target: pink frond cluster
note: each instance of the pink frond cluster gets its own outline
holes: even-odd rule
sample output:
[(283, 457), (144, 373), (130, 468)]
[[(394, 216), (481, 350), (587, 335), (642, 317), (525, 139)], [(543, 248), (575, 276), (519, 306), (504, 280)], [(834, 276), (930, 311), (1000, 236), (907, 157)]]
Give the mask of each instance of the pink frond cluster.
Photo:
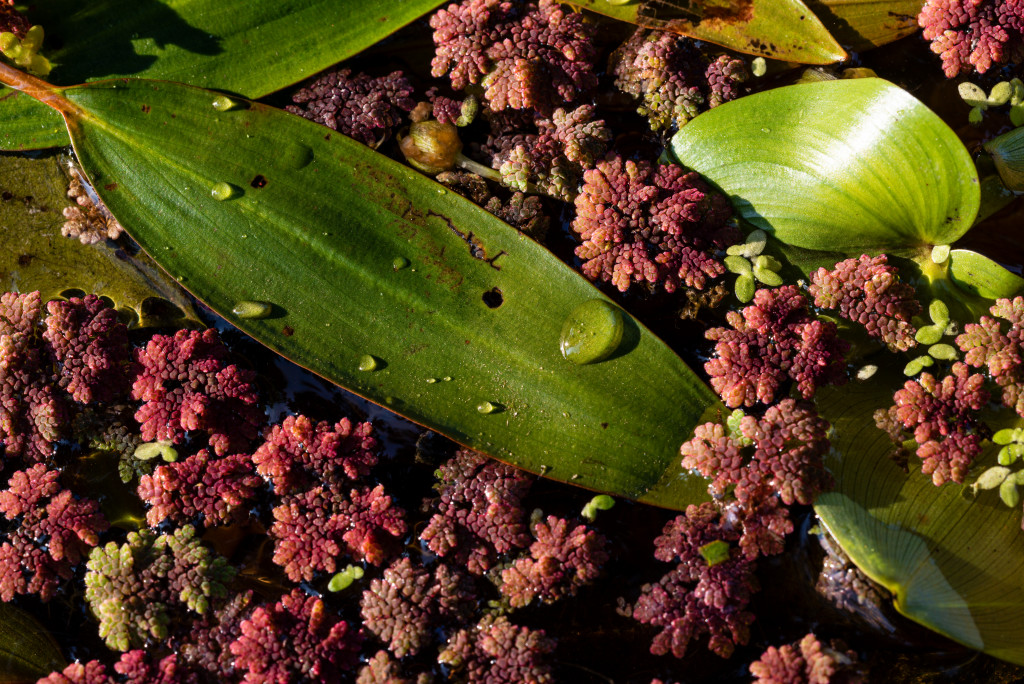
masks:
[(633, 619), (662, 628), (652, 641), (651, 652), (657, 655), (669, 653), (682, 659), (691, 641), (703, 634), (709, 635), (708, 649), (723, 657), (730, 657), (736, 645), (746, 644), (754, 615), (744, 609), (758, 586), (754, 571), (754, 561), (745, 554), (729, 552), (726, 559), (711, 565), (701, 552), (712, 544), (731, 544), (739, 540), (740, 531), (725, 519), (713, 502), (698, 506), (692, 505), (682, 514), (666, 524), (662, 535), (655, 540), (655, 558), (677, 565), (656, 583), (644, 585), (641, 595), (632, 609)]
[(62, 428), (67, 422), (67, 408), (56, 388), (49, 366), (49, 356), (38, 343), (36, 329), (40, 321), (41, 298), (38, 291), (25, 294), (7, 292), (0, 295), (0, 439), (7, 457), (21, 457), (31, 462), (41, 461), (51, 453), (54, 444), (62, 435)]
[(0, 600), (9, 602), (18, 594), (36, 594), (45, 602), (53, 597), (60, 583), (72, 577), (72, 570), (99, 541), (99, 535), (109, 527), (96, 502), (90, 499), (79, 499), (59, 484), (59, 473), (40, 463), (11, 475), (8, 489), (0, 491), (0, 511), (12, 524), (0, 542)]
[(27, 18), (22, 15), (14, 6), (14, 2), (0, 2), (0, 32), (9, 32), (13, 33), (20, 38), (24, 37), (31, 25)]
[(857, 259), (848, 259), (838, 263), (832, 271), (820, 267), (811, 277), (811, 284), (807, 287), (817, 307), (837, 310), (842, 318), (862, 324), (870, 336), (881, 340), (893, 351), (905, 351), (916, 346), (915, 335), (916, 331), (910, 320), (922, 310), (913, 287), (899, 280), (898, 269), (887, 264), (887, 257), (883, 254), (875, 257), (863, 255)]
[(704, 365), (712, 386), (730, 408), (753, 405), (759, 401), (766, 404), (772, 403), (785, 382), (791, 379), (804, 399), (811, 399), (819, 386), (829, 384), (842, 385), (847, 380), (844, 356), (850, 345), (840, 338), (835, 324), (816, 319), (808, 309), (807, 302), (796, 286), (788, 285), (776, 288), (758, 290), (751, 305), (739, 312), (731, 311), (726, 316), (731, 328), (711, 328), (705, 334), (706, 338), (716, 342), (715, 356)]
[(346, 492), (339, 487), (317, 486), (305, 492), (283, 497), (280, 505), (273, 509), (274, 522), (268, 533), (274, 541), (273, 561), (283, 567), (287, 576), (294, 582), (310, 581), (317, 571), (335, 572), (343, 555), (378, 565), (386, 561), (393, 551), (394, 541), (407, 532), (403, 509), (392, 505), (392, 498), (385, 494), (382, 484), (372, 488), (368, 487), (354, 488)]
[(962, 72), (975, 71), (981, 75), (994, 66), (1020, 62), (1024, 57), (1024, 3), (1020, 0), (926, 0), (917, 19), (925, 39), (931, 41), (931, 50), (942, 57), (943, 70), (948, 78), (953, 78)]
[(140, 498), (151, 506), (146, 516), (148, 525), (155, 527), (167, 518), (183, 524), (200, 515), (206, 526), (241, 522), (246, 518), (264, 482), (254, 471), (252, 462), (248, 454), (235, 454), (222, 457), (212, 456), (206, 448), (183, 460), (158, 466), (153, 473), (141, 475), (137, 492)]
[(374, 77), (361, 73), (354, 74), (348, 69), (340, 69), (320, 76), (307, 86), (293, 94), (292, 99), (295, 104), (286, 106), (286, 110), (340, 132), (370, 147), (376, 148), (403, 124), (405, 112), (410, 112), (417, 104), (412, 97), (414, 89), (402, 72), (396, 71), (383, 77)]
[(285, 683), (303, 681), (339, 681), (342, 674), (356, 666), (363, 635), (327, 608), (319, 597), (307, 595), (301, 588), (295, 588), (274, 605), (257, 607), (249, 618), (241, 622), (240, 635), (229, 647), (235, 658), (235, 666), (244, 676), (243, 681), (248, 684)]
[(80, 662), (71, 663), (59, 672), (54, 672), (47, 676), (39, 679), (36, 684), (115, 684), (115, 680), (106, 674), (106, 666), (98, 660), (92, 660), (84, 663)]
[(741, 84), (751, 76), (744, 61), (723, 55), (710, 63), (690, 39), (671, 32), (651, 31), (639, 27), (626, 43), (613, 53), (611, 60), (611, 71), (616, 77), (615, 86), (639, 100), (638, 113), (647, 118), (652, 130), (658, 131), (672, 126), (681, 127), (700, 112), (738, 97)]
[(981, 441), (986, 437), (987, 428), (978, 420), (977, 412), (989, 402), (989, 393), (984, 386), (984, 375), (972, 374), (965, 363), (958, 362), (953, 364), (950, 374), (939, 380), (925, 371), (917, 379), (910, 379), (894, 396), (895, 405), (889, 408), (876, 410), (875, 419), (880, 428), (891, 434), (893, 425), (903, 428), (918, 444), (917, 455), (922, 461), (922, 472), (930, 474), (935, 485), (939, 486), (950, 480), (962, 484), (974, 459), (981, 451)]
[(764, 498), (766, 489), (787, 505), (795, 503), (811, 505), (819, 493), (831, 486), (831, 479), (823, 464), (823, 455), (831, 448), (827, 434), (829, 423), (818, 416), (812, 404), (788, 398), (768, 408), (763, 417), (743, 416), (735, 432), (718, 423), (707, 423), (696, 428), (693, 438), (681, 446), (683, 468), (698, 470), (704, 477), (713, 478), (708, 490), (718, 497), (724, 496), (730, 489), (741, 503)]
[(48, 343), (59, 366), (59, 384), (79, 403), (110, 402), (125, 398), (131, 388), (132, 356), (126, 326), (118, 320), (117, 312), (96, 295), (87, 295), (83, 298), (74, 297), (66, 301), (48, 301), (43, 337)]
[(136, 359), (142, 368), (133, 385), (132, 398), (145, 402), (136, 413), (144, 441), (165, 440), (180, 444), (187, 431), (203, 431), (209, 434), (209, 442), (218, 455), (246, 450), (251, 440), (257, 436), (262, 414), (257, 404), (258, 399), (253, 372), (229, 363), (229, 352), (214, 328), (201, 331), (178, 330), (173, 336), (155, 334), (143, 349), (136, 349)]
[(574, 102), (597, 85), (594, 63), (596, 56), (593, 25), (587, 22), (581, 14), (564, 9), (554, 0), (521, 3), (504, 0), (463, 0), (438, 11), (430, 19), (436, 51), (432, 64), (432, 75), (437, 78), (449, 73), (453, 88), (460, 90), (479, 84), (484, 90), (484, 101), (489, 110), (532, 109), (548, 115), (556, 107)]
[(548, 684), (554, 681), (547, 656), (553, 653), (556, 643), (542, 631), (512, 624), (506, 617), (487, 615), (474, 627), (461, 629), (450, 638), (447, 646), (438, 657), (439, 662), (453, 668), (467, 684), (519, 684), (526, 682), (537, 684)]
[(771, 646), (766, 649), (759, 659), (750, 665), (750, 671), (758, 684), (860, 684), (866, 681), (855, 653), (847, 650), (842, 642), (834, 642), (830, 645), (822, 644), (813, 633), (808, 633), (799, 641), (778, 648)]
[(739, 231), (728, 222), (732, 214), (728, 201), (702, 181), (698, 175), (675, 165), (655, 165), (611, 155), (584, 173), (584, 185), (575, 200), (577, 215), (571, 227), (583, 241), (574, 251), (584, 262), (581, 271), (591, 279), (611, 283), (623, 293), (634, 283), (660, 284), (670, 293), (682, 286), (703, 291), (709, 280), (724, 274), (725, 266), (714, 254), (741, 240)]
[[(965, 363), (976, 368), (984, 368), (1002, 389), (1002, 400), (1004, 405), (1013, 409), (1020, 415), (1024, 417), (1024, 297), (1017, 297), (1012, 300), (1000, 299), (989, 309), (994, 318), (982, 316), (978, 323), (965, 325), (963, 333), (956, 338), (957, 345), (965, 354)], [(1003, 321), (1010, 324), (1004, 333), (1002, 327)]]
[(209, 612), (193, 623), (187, 634), (178, 643), (177, 651), (182, 667), (205, 673), (216, 681), (231, 682), (237, 681), (237, 672), (234, 666), (234, 656), (230, 650), (230, 644), (240, 638), (242, 622), (249, 618), (254, 609), (252, 590), (235, 592), (229, 601), (217, 610)]
[(593, 583), (600, 574), (602, 565), (609, 558), (606, 550), (607, 538), (584, 525), (571, 525), (569, 521), (553, 516), (549, 516), (532, 527), (536, 541), (530, 546), (529, 555), (516, 560), (512, 566), (502, 571), (501, 593), (509, 598), (512, 608), (524, 607), (536, 598), (545, 603), (551, 603), (566, 596), (574, 596), (580, 587)]
[(431, 639), (433, 630), (446, 618), (462, 619), (474, 606), (475, 595), (470, 576), (445, 564), (438, 564), (433, 572), (412, 562), (411, 558), (405, 557), (393, 562), (384, 572), (382, 577), (371, 581), (369, 588), (362, 593), (361, 612), (365, 627), (383, 641), (392, 654), (399, 658), (417, 654)]
[(122, 681), (126, 684), (203, 684), (206, 680), (198, 674), (190, 671), (179, 662), (177, 655), (173, 653), (162, 657), (158, 657), (143, 649), (136, 649), (122, 654), (118, 662), (114, 664), (114, 669), (121, 677), (118, 681)]
[(323, 421), (314, 424), (308, 417), (300, 416), (287, 416), (280, 425), (276, 425), (265, 432), (263, 443), (252, 456), (257, 472), (272, 483), (275, 493), (280, 495), (297, 493), (319, 483), (341, 483), (345, 479), (354, 480), (367, 474), (377, 461), (376, 451), (377, 443), (373, 435), (372, 425), (367, 421), (353, 425), (349, 418), (343, 418), (333, 426)]
[(497, 555), (528, 546), (530, 538), (521, 501), (531, 485), (530, 477), (510, 466), (493, 461), (474, 451), (462, 449), (438, 470), (440, 499), (435, 504), (437, 511), (419, 537), (432, 552), (464, 567), (474, 574), (483, 574), (496, 563)]

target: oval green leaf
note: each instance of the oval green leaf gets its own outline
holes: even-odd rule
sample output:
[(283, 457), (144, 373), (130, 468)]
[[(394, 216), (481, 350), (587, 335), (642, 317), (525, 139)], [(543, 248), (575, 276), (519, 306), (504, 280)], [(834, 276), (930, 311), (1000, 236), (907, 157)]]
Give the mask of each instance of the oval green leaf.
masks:
[[(703, 479), (682, 473), (678, 449), (696, 424), (717, 413), (721, 404), (701, 380), (654, 335), (626, 314), (621, 344), (608, 359), (583, 366), (564, 360), (558, 345), (564, 321), (582, 304), (605, 296), (546, 250), (476, 206), (421, 175), (345, 137), (296, 116), (258, 104), (222, 112), (211, 106), (211, 92), (174, 83), (123, 79), (73, 87), (53, 93), (36, 83), (37, 93), (64, 110), (77, 155), (108, 206), (145, 249), (186, 288), (221, 315), (274, 350), (346, 388), (471, 447), (552, 478), (678, 508), (706, 495)], [(268, 301), (275, 309), (267, 318), (243, 318), (231, 312), (238, 301)], [(240, 190), (233, 198), (219, 202), (209, 189), (222, 181)], [(359, 370), (366, 354), (382, 361), (373, 373)], [(408, 259), (410, 267), (395, 270), (395, 258)], [(452, 381), (427, 383), (441, 376)]]
[[(920, 473), (920, 463), (912, 458), (908, 475), (887, 456), (893, 447), (887, 435), (874, 425), (873, 411), (892, 404), (892, 394), (902, 383), (891, 374), (879, 373), (869, 380), (839, 389), (825, 388), (818, 396), (820, 410), (835, 425), (834, 452), (825, 462), (836, 478), (836, 489), (820, 496), (814, 508), (845, 551), (867, 575), (893, 593), (897, 609), (914, 620), (971, 647), (1012, 662), (1024, 665), (1024, 533), (1021, 529), (1021, 510), (1008, 510), (993, 492), (981, 492), (972, 501), (962, 496), (960, 485), (933, 486), (930, 477)], [(978, 472), (995, 463), (996, 446), (986, 449)]]
[[(407, 0), (398, 3), (338, 2), (331, 0), (296, 0), (288, 3), (241, 0), (149, 0), (102, 0), (85, 4), (65, 1), (42, 3), (30, 14), (34, 22), (44, 26), (48, 44), (61, 44), (60, 49), (47, 55), (55, 65), (50, 77), (53, 83), (68, 85), (113, 76), (130, 76), (168, 79), (205, 87), (213, 87), (255, 98), (274, 92), (354, 55), (441, 4), (444, 0)], [(5, 89), (0, 92), (0, 121), (5, 121), (0, 150), (36, 149), (69, 145), (66, 131), (53, 112), (26, 97)], [(7, 127), (8, 118), (15, 120), (17, 126)]]
[(0, 684), (31, 684), (55, 671), (63, 669), (65, 662), (57, 644), (51, 635), (28, 613), (8, 603), (0, 603)]
[(674, 136), (671, 148), (680, 162), (709, 178), (729, 195), (743, 218), (791, 246), (852, 256), (917, 249), (952, 243), (970, 228), (979, 207), (979, 183), (972, 160), (954, 132), (923, 104), (897, 86), (879, 79), (852, 79), (789, 86), (745, 97), (698, 116)]
[(570, 4), (623, 21), (650, 28), (674, 32), (748, 54), (807, 64), (829, 64), (847, 59), (847, 54), (813, 13), (801, 0), (750, 0), (740, 3), (696, 3), (685, 0), (641, 0), (624, 4), (613, 0), (566, 0)]
[(969, 250), (958, 249), (950, 251), (949, 277), (957, 286), (969, 294), (993, 300), (999, 298), (1011, 298), (1024, 293), (1024, 279), (1008, 270), (1001, 265), (985, 256)]

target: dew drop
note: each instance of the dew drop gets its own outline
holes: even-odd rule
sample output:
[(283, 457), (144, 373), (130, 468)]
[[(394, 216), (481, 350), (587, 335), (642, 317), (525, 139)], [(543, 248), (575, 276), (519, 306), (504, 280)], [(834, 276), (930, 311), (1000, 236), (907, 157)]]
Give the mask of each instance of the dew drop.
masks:
[(761, 131), (765, 133), (770, 133), (771, 131), (771, 129), (766, 127), (763, 127), (762, 126)]
[(303, 144), (292, 142), (288, 142), (280, 149), (278, 158), (281, 163), (288, 168), (296, 170), (305, 167), (313, 160), (314, 154), (311, 148)]
[(222, 95), (218, 95), (212, 102), (212, 106), (217, 110), (222, 112), (237, 108), (240, 104), (229, 97)]
[(568, 317), (563, 325), (560, 340), (560, 350), (566, 360), (578, 365), (596, 363), (606, 359), (614, 353), (621, 343), (625, 327), (625, 322), (621, 310), (604, 300), (595, 299), (586, 302), (575, 309)]
[(438, 382), (437, 378), (431, 377), (426, 379), (427, 384), (434, 384)]
[(233, 186), (225, 182), (218, 182), (211, 187), (211, 195), (215, 200), (222, 201), (232, 198), (235, 194), (235, 190)]
[(452, 378), (451, 376), (444, 376), (441, 380), (445, 382), (449, 382), (453, 379)]
[(499, 408), (493, 403), (489, 401), (484, 401), (477, 406), (477, 411), (483, 414), (488, 414), (495, 413)]
[(379, 362), (377, 358), (368, 354), (363, 354), (359, 360), (358, 369), (365, 372), (374, 371), (379, 368)]
[(407, 258), (403, 257), (397, 257), (393, 260), (392, 265), (393, 269), (396, 271), (403, 269), (409, 266), (411, 262)]
[(244, 300), (236, 303), (232, 309), (232, 312), (239, 317), (245, 319), (260, 319), (267, 318), (272, 313), (272, 306), (269, 302)]

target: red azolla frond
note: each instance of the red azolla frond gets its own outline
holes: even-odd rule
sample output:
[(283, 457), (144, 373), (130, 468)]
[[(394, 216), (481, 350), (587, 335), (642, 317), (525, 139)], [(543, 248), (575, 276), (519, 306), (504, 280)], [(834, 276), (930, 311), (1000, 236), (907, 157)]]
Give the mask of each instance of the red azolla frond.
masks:
[(783, 286), (778, 288), (758, 290), (751, 305), (744, 308), (741, 313), (729, 312), (727, 319), (732, 328), (711, 328), (705, 334), (706, 338), (716, 342), (715, 356), (705, 364), (712, 385), (729, 407), (752, 406), (758, 401), (768, 404), (775, 400), (777, 393), (786, 381), (793, 381), (805, 399), (811, 399), (818, 387), (827, 384), (844, 384), (847, 380), (844, 354), (849, 348), (848, 343), (839, 338), (835, 324), (815, 319), (808, 310), (806, 300), (795, 286)]
[(14, 6), (13, 2), (0, 2), (0, 32), (10, 32), (15, 34), (19, 38), (24, 38), (31, 25), (27, 18), (22, 15)]
[(554, 681), (548, 656), (553, 653), (556, 643), (541, 630), (534, 630), (512, 624), (506, 617), (487, 615), (474, 627), (461, 629), (450, 638), (447, 646), (438, 657), (439, 662), (449, 666), (470, 684), (518, 684), (525, 682), (548, 684)]
[(72, 298), (67, 301), (54, 300), (47, 303), (46, 329), (43, 334), (60, 368), (59, 384), (68, 391), (75, 400), (81, 403), (109, 402), (126, 397), (131, 387), (132, 355), (126, 326), (118, 320), (117, 312), (96, 295), (88, 295), (83, 298)]
[(354, 74), (348, 69), (340, 69), (317, 77), (312, 83), (293, 94), (292, 100), (295, 104), (286, 106), (286, 110), (336, 130), (375, 149), (403, 123), (405, 114), (414, 108), (413, 87), (400, 70), (381, 77), (374, 77), (361, 73)]
[(176, 522), (186, 522), (197, 516), (202, 516), (207, 526), (240, 522), (254, 502), (263, 481), (254, 471), (251, 459), (247, 454), (235, 454), (219, 458), (211, 455), (206, 448), (183, 460), (158, 466), (153, 473), (141, 476), (138, 488), (138, 496), (152, 507), (147, 513), (147, 524), (155, 527), (168, 518)]
[(241, 623), (250, 616), (254, 608), (252, 590), (235, 592), (229, 602), (215, 611), (211, 611), (194, 623), (188, 633), (179, 644), (177, 650), (180, 666), (204, 673), (221, 681), (236, 681), (236, 670), (234, 666), (234, 657), (230, 650), (230, 644), (241, 636)]
[(361, 633), (328, 609), (320, 598), (308, 595), (298, 587), (271, 606), (262, 606), (255, 609), (250, 617), (241, 623), (240, 635), (229, 647), (235, 658), (235, 667), (244, 674), (244, 682), (254, 684), (278, 683), (283, 684), (301, 680), (338, 681), (342, 672), (352, 669), (357, 663), (363, 637)]
[(491, 461), (481, 454), (463, 448), (438, 470), (440, 498), (434, 504), (436, 511), (419, 537), (435, 553), (466, 567), (474, 574), (482, 574), (495, 564), (497, 555), (529, 545), (530, 541), (522, 500), (532, 481), (527, 475), (507, 465)]
[(263, 443), (251, 457), (259, 474), (271, 481), (278, 495), (299, 492), (318, 482), (336, 482), (342, 477), (354, 480), (368, 473), (377, 460), (376, 444), (371, 423), (364, 422), (353, 425), (349, 418), (343, 418), (333, 426), (326, 422), (313, 423), (308, 417), (300, 416), (287, 416), (283, 422), (266, 431)]
[(98, 504), (90, 499), (78, 499), (68, 490), (62, 489), (58, 481), (59, 472), (46, 469), (45, 464), (37, 464), (24, 471), (18, 471), (10, 478), (8, 490), (0, 491), (0, 510), (9, 521), (19, 521), (8, 533), (0, 548), (0, 600), (9, 601), (17, 594), (37, 594), (45, 601), (52, 598), (61, 580), (71, 578), (72, 570), (99, 541), (99, 536), (109, 525), (99, 510)]
[(855, 652), (845, 650), (845, 645), (840, 642), (824, 645), (811, 632), (799, 641), (776, 648), (771, 646), (766, 649), (759, 659), (750, 665), (750, 671), (758, 684), (859, 684), (865, 680)]
[(926, 0), (917, 19), (925, 39), (931, 41), (931, 50), (942, 57), (943, 69), (947, 77), (953, 78), (962, 72), (974, 70), (980, 74), (995, 66), (1020, 61), (1024, 56), (1024, 3), (1019, 0)]
[(585, 261), (581, 269), (590, 279), (611, 282), (624, 293), (632, 283), (660, 284), (670, 293), (683, 286), (703, 291), (708, 281), (726, 272), (724, 266), (713, 254), (739, 240), (739, 232), (727, 222), (732, 215), (727, 200), (704, 183), (698, 175), (674, 165), (653, 166), (643, 161), (625, 160), (618, 156), (610, 156), (584, 173), (584, 186), (575, 201), (577, 215), (571, 227), (584, 241), (574, 252)]
[(549, 515), (546, 520), (538, 522), (533, 529), (536, 540), (530, 547), (530, 555), (519, 559), (509, 568), (502, 572), (501, 592), (508, 597), (512, 606), (517, 608), (527, 606), (535, 597), (546, 603), (551, 603), (565, 596), (574, 596), (580, 586), (591, 584), (599, 576), (602, 566), (607, 559), (606, 538), (585, 525), (570, 526), (569, 521)]
[(173, 336), (154, 335), (145, 348), (136, 350), (136, 358), (142, 369), (133, 386), (133, 398), (145, 402), (136, 413), (145, 441), (164, 440), (181, 443), (186, 431), (204, 431), (208, 433), (210, 444), (219, 456), (232, 449), (243, 450), (256, 435), (262, 415), (257, 404), (258, 399), (253, 372), (228, 363), (229, 354), (214, 328), (201, 331), (178, 330)]
[(60, 672), (54, 672), (49, 675), (38, 680), (35, 684), (115, 684), (116, 680), (107, 675), (105, 665), (96, 659), (84, 663), (76, 662), (69, 665)]
[(114, 664), (114, 669), (123, 679), (124, 684), (202, 684), (207, 680), (198, 674), (187, 670), (179, 664), (177, 654), (172, 654), (159, 658), (142, 649), (136, 649), (122, 654), (118, 662)]
[[(1002, 390), (1002, 400), (1004, 405), (1014, 409), (1019, 415), (1024, 416), (1024, 297), (1017, 297), (1012, 300), (1000, 299), (989, 309), (994, 317), (982, 316), (977, 324), (969, 324), (964, 327), (964, 332), (956, 338), (956, 343), (965, 354), (965, 363), (976, 368), (985, 368)], [(1004, 322), (1010, 323), (1005, 332), (1002, 327)]]
[(440, 77), (448, 73), (453, 87), (459, 91), (475, 83), (483, 87), (486, 107), (496, 112), (506, 108), (532, 109), (548, 115), (556, 106), (575, 101), (598, 84), (593, 63), (596, 57), (593, 28), (581, 14), (566, 10), (553, 0), (542, 0), (538, 2), (514, 3), (501, 0), (463, 0), (438, 11), (430, 19), (436, 51), (432, 64), (432, 76)]

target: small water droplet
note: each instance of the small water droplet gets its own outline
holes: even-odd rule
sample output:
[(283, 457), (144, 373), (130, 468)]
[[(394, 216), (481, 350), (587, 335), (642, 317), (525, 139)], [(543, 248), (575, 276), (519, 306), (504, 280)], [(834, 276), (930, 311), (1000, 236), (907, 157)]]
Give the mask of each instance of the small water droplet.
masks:
[(432, 378), (427, 378), (426, 381), (429, 384), (434, 384), (438, 381), (437, 378), (436, 378), (430, 377)]
[(296, 170), (303, 168), (313, 160), (314, 154), (312, 149), (305, 145), (293, 142), (286, 142), (280, 150), (278, 159), (285, 167)]
[(489, 401), (484, 401), (477, 406), (477, 411), (483, 414), (488, 414), (495, 413), (499, 408), (493, 403)]
[(374, 371), (378, 369), (379, 365), (378, 359), (373, 356), (368, 354), (365, 354), (360, 357), (358, 367), (359, 371)]
[(605, 300), (595, 299), (586, 302), (571, 312), (563, 325), (559, 344), (562, 355), (566, 360), (578, 365), (596, 363), (606, 359), (614, 353), (621, 343), (625, 327), (625, 323), (622, 311)]
[(236, 303), (232, 309), (232, 312), (239, 317), (245, 319), (260, 319), (267, 318), (272, 313), (272, 306), (269, 302), (259, 301), (244, 300)]
[(766, 127), (763, 127), (762, 126), (761, 131), (765, 133), (770, 133), (771, 131), (771, 129)]
[(392, 263), (393, 269), (397, 271), (405, 268), (409, 266), (411, 262), (407, 258), (403, 257), (396, 257)]
[(437, 192), (439, 195), (443, 195), (447, 194), (447, 190), (443, 188), (439, 188)]
[(394, 397), (388, 396), (384, 400), (386, 404), (391, 405), (395, 404), (396, 403), (396, 399)]
[(453, 379), (452, 378), (451, 376), (444, 376), (441, 380), (445, 382), (449, 382)]
[(224, 95), (217, 95), (212, 102), (212, 106), (217, 110), (222, 112), (237, 108), (240, 104), (238, 102)]
[(233, 186), (225, 182), (218, 182), (211, 187), (211, 195), (215, 200), (222, 201), (230, 199), (236, 194)]

